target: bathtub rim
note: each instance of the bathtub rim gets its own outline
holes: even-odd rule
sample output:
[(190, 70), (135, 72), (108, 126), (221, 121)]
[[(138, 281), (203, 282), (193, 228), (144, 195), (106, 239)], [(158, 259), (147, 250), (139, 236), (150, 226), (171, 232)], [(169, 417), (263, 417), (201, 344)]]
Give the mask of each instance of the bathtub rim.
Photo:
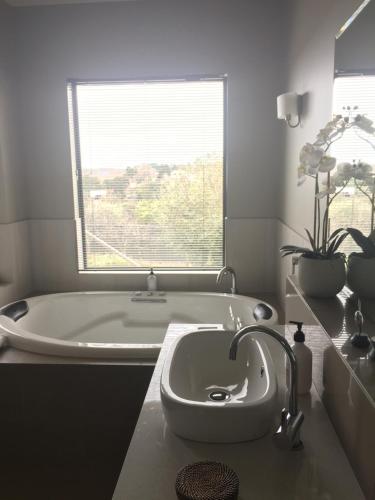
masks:
[[(39, 354), (58, 357), (68, 357), (85, 359), (110, 359), (135, 361), (137, 360), (156, 361), (163, 343), (137, 344), (133, 343), (77, 342), (62, 340), (33, 333), (17, 325), (17, 321), (3, 315), (2, 310), (19, 301), (15, 301), (0, 307), (0, 334), (3, 346), (9, 346), (19, 350)], [(154, 294), (164, 293), (163, 298), (170, 295), (185, 296), (206, 296), (228, 298), (253, 302), (254, 306), (260, 303), (264, 303), (272, 309), (272, 318), (268, 320), (253, 321), (260, 324), (277, 324), (278, 314), (275, 308), (266, 301), (252, 296), (217, 292), (198, 292), (170, 291), (158, 290)], [(89, 291), (57, 292), (34, 295), (21, 300), (26, 300), (31, 309), (33, 302), (38, 302), (48, 297), (52, 298), (68, 296), (89, 295), (124, 295), (130, 298), (135, 296), (140, 291), (104, 290)], [(197, 330), (196, 324), (192, 324), (191, 332)], [(148, 294), (143, 289), (142, 294)], [(166, 334), (171, 323), (166, 328)], [(200, 323), (204, 325), (209, 323)]]

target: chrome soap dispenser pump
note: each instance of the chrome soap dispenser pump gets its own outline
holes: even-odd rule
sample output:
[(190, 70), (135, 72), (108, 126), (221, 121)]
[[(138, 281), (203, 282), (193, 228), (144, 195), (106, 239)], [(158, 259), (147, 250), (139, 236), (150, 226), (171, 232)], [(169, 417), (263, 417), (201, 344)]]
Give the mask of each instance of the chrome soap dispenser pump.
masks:
[(147, 278), (147, 290), (150, 291), (156, 291), (157, 289), (157, 278), (154, 272), (152, 267), (150, 270), (150, 272)]

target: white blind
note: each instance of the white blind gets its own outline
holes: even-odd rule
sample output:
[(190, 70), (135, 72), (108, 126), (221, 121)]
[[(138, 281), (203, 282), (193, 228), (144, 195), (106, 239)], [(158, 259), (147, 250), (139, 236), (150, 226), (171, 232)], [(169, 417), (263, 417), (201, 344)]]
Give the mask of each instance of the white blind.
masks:
[[(343, 76), (335, 79), (334, 90), (334, 114), (343, 114), (343, 106), (358, 107), (354, 113), (364, 114), (375, 122), (375, 76)], [(371, 207), (368, 199), (355, 187), (354, 183), (350, 183), (331, 205), (330, 214), (330, 222), (331, 232), (340, 227), (356, 227), (367, 235), (370, 233)], [(349, 162), (361, 160), (375, 166), (375, 149), (360, 137), (354, 129), (347, 131), (342, 139), (333, 144), (332, 154), (338, 158), (338, 162)], [(351, 238), (347, 238), (341, 248), (344, 252), (349, 253), (359, 250)], [(367, 137), (363, 132), (362, 136)]]
[(69, 90), (77, 172), (77, 231), (80, 269), (134, 268), (219, 268), (223, 262), (224, 97), (224, 79), (200, 79), (196, 80), (169, 80), (165, 81), (72, 83)]

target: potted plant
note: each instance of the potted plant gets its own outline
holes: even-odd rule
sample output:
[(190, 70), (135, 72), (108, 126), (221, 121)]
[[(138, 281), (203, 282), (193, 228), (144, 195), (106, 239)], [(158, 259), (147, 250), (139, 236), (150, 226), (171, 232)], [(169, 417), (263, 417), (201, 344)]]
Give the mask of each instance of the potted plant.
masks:
[(293, 254), (299, 255), (298, 276), (300, 287), (305, 294), (314, 297), (323, 298), (334, 297), (343, 287), (346, 281), (345, 256), (338, 251), (341, 244), (349, 233), (340, 228), (329, 237), (329, 207), (334, 200), (344, 189), (353, 178), (361, 180), (367, 176), (368, 167), (359, 162), (336, 164), (336, 158), (329, 155), (328, 151), (333, 143), (342, 138), (346, 131), (351, 128), (356, 128), (359, 132), (374, 135), (375, 129), (372, 125), (371, 120), (360, 114), (353, 115), (353, 111), (347, 107), (347, 116), (337, 115), (319, 132), (314, 143), (306, 143), (300, 151), (300, 165), (298, 169), (298, 185), (304, 183), (307, 178), (312, 178), (314, 185), (314, 201), (313, 228), (312, 232), (306, 230), (310, 247), (301, 247), (287, 244), (280, 249), (283, 257)]
[(344, 239), (348, 236), (344, 229), (339, 229), (330, 236), (326, 247), (321, 246), (317, 248), (316, 243), (308, 230), (306, 230), (312, 248), (289, 245), (281, 246), (281, 253), (283, 257), (293, 254), (299, 255), (298, 272), (299, 285), (305, 294), (312, 297), (323, 298), (328, 298), (333, 297), (340, 292), (345, 284), (346, 279), (345, 258), (344, 254), (338, 252), (339, 247)]
[(361, 248), (362, 252), (355, 252), (351, 254), (348, 259), (347, 282), (352, 291), (356, 293), (359, 297), (369, 299), (375, 299), (375, 232), (374, 228), (367, 238), (360, 230), (353, 228), (347, 228), (347, 231), (353, 239), (357, 245)]

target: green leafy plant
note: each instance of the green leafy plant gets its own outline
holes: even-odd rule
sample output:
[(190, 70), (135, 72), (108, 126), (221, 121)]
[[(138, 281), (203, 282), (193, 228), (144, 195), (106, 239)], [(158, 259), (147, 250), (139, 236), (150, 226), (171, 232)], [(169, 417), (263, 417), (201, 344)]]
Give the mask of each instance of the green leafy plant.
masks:
[(360, 255), (365, 258), (375, 258), (375, 231), (374, 229), (368, 237), (367, 237), (359, 230), (355, 228), (347, 228), (346, 231), (351, 237), (357, 245), (361, 248), (362, 254), (354, 253), (354, 255)]
[(350, 231), (340, 228), (333, 232), (328, 239), (328, 244), (324, 246), (317, 246), (310, 232), (306, 229), (307, 236), (310, 242), (311, 248), (292, 245), (285, 245), (280, 248), (280, 250), (282, 257), (289, 255), (295, 254), (314, 259), (331, 259), (344, 255), (337, 250), (348, 235)]

